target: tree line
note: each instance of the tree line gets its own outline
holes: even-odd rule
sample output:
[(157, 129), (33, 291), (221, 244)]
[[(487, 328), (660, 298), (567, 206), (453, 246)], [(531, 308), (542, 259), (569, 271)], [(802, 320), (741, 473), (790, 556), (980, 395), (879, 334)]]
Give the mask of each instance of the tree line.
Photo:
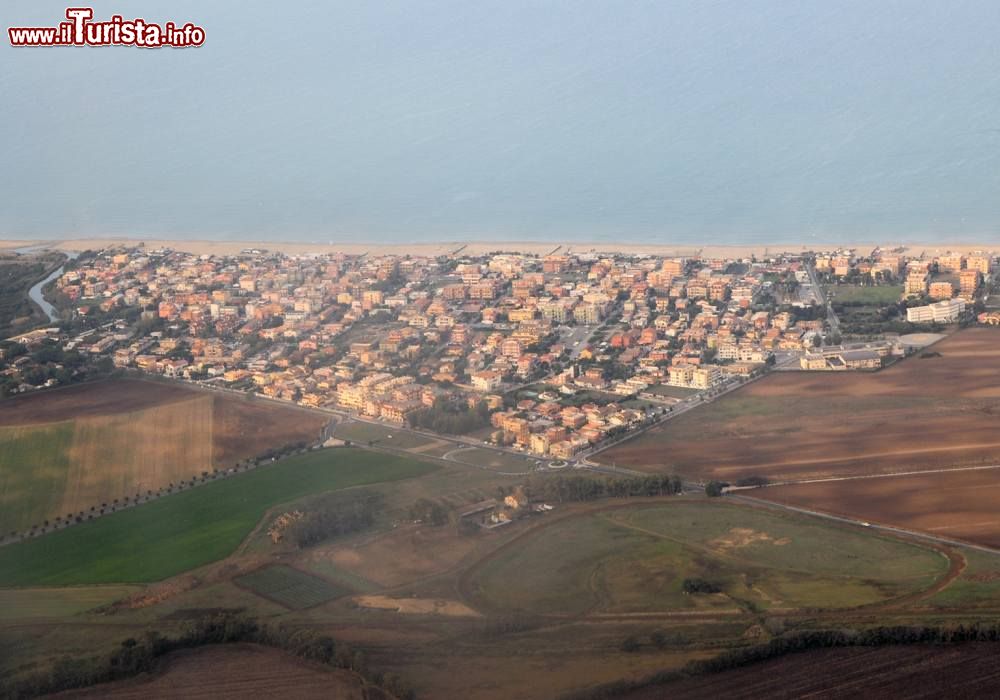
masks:
[[(764, 644), (728, 650), (713, 658), (691, 661), (679, 670), (661, 671), (643, 679), (617, 681), (567, 695), (565, 700), (604, 700), (628, 694), (642, 689), (665, 685), (685, 678), (720, 672), (769, 660), (794, 652), (828, 648), (923, 644), (955, 644), (969, 642), (1000, 642), (1000, 624), (975, 624), (940, 627), (924, 626), (882, 626), (858, 630), (843, 629), (802, 631), (777, 637)], [(637, 651), (642, 645), (634, 635), (623, 642), (622, 648), (627, 651)]]
[(209, 645), (233, 643), (252, 643), (279, 649), (301, 658), (357, 673), (368, 682), (382, 688), (402, 700), (412, 700), (415, 696), (413, 689), (397, 675), (380, 673), (369, 668), (364, 653), (321, 633), (307, 629), (298, 629), (282, 625), (272, 626), (231, 610), (202, 618), (177, 637), (166, 637), (155, 631), (148, 631), (142, 638), (127, 638), (112, 653), (83, 658), (64, 658), (56, 662), (51, 671), (4, 682), (0, 687), (0, 696), (13, 699), (33, 697), (125, 679), (155, 670), (160, 659), (171, 652)]
[(437, 399), (432, 407), (417, 410), (407, 416), (410, 427), (429, 430), (434, 432), (459, 435), (468, 433), (490, 425), (490, 411), (484, 402), (479, 402), (473, 409), (464, 409), (453, 406), (447, 399)]
[(678, 494), (682, 488), (681, 480), (677, 476), (657, 475), (622, 477), (592, 477), (575, 475), (569, 476), (558, 475), (553, 477), (533, 477), (528, 480), (527, 491), (532, 499), (561, 502), (587, 501), (610, 497), (647, 497)]

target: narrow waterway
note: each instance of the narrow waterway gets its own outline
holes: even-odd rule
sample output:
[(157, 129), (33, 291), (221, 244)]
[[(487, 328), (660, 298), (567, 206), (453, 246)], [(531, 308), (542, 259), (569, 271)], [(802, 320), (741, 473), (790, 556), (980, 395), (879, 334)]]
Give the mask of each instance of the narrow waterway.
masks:
[[(29, 289), (29, 298), (39, 306), (47, 316), (50, 322), (54, 322), (59, 320), (58, 313), (54, 306), (44, 299), (43, 293), (43, 289), (48, 283), (62, 275), (64, 271), (64, 265), (60, 267)], [(71, 260), (77, 258), (79, 253), (66, 251), (66, 256)]]

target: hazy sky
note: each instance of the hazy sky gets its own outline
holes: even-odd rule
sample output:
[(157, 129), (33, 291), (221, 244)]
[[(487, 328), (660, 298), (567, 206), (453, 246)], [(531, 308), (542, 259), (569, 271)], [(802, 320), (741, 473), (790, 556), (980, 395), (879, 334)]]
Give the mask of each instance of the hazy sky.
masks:
[[(436, 240), (468, 238), (705, 241), (909, 238), (933, 236), (1000, 239), (1000, 5), (996, 0), (921, 2), (916, 0), (671, 2), (586, 1), (304, 2), (118, 2), (95, 5), (98, 20), (112, 15), (201, 24), (208, 36), (199, 49), (39, 48), (0, 47), (0, 235), (9, 238), (105, 234), (243, 238)], [(67, 4), (39, 0), (2, 0), (2, 27), (57, 24)]]

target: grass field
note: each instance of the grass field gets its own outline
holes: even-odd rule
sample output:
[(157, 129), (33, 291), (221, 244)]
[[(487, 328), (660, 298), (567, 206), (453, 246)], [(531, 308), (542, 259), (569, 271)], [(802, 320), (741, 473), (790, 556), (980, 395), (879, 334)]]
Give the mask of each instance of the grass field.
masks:
[(364, 444), (369, 443), (403, 449), (411, 449), (428, 445), (435, 441), (421, 435), (380, 425), (352, 421), (337, 426), (334, 432), (335, 437), (342, 440), (348, 440)]
[(46, 518), (61, 512), (70, 467), (69, 456), (74, 431), (72, 422), (62, 422), (38, 427), (16, 426), (0, 428), (0, 532), (22, 531), (36, 525), (41, 525)]
[(698, 393), (697, 389), (659, 384), (651, 387), (647, 390), (651, 393), (668, 398), (685, 399)]
[(351, 590), (285, 565), (271, 565), (234, 579), (235, 583), (263, 597), (278, 603), (290, 609), (297, 610), (309, 608), (351, 593)]
[(179, 482), (263, 453), (267, 449), (300, 440), (316, 440), (324, 417), (266, 402), (201, 392), (167, 383), (126, 380), (78, 385), (0, 402), (0, 532), (23, 531), (60, 516), (68, 518), (94, 507)]
[[(665, 505), (622, 509), (565, 521), (510, 544), (472, 573), (467, 585), (471, 596), (493, 609), (576, 615), (603, 613), (621, 614), (678, 610), (726, 610), (784, 608), (844, 608), (872, 604), (928, 588), (949, 569), (947, 559), (934, 551), (887, 538), (760, 510), (717, 503), (681, 501)], [(720, 593), (689, 595), (682, 588), (687, 578), (701, 578), (718, 587)]]
[(453, 459), (469, 464), (509, 473), (529, 473), (534, 465), (529, 459), (520, 456), (477, 447), (467, 448), (452, 454)]
[(876, 306), (883, 306), (896, 303), (902, 298), (903, 285), (889, 285), (869, 287), (852, 285), (831, 285), (826, 288), (833, 296), (834, 302), (851, 303), (859, 303)]
[(670, 421), (596, 456), (598, 461), (655, 472), (677, 472), (698, 479), (734, 480), (746, 476), (763, 476), (777, 481), (1000, 463), (1000, 431), (996, 430), (1000, 407), (1000, 386), (994, 380), (1000, 373), (1000, 330), (975, 327), (958, 333), (934, 346), (940, 357), (908, 359), (878, 373), (817, 373), (779, 372)]
[(310, 453), (241, 475), (205, 485), (38, 538), (0, 548), (0, 586), (54, 585), (156, 581), (227, 556), (243, 540), (268, 508), (311, 494), (421, 475), (436, 468), (432, 465), (405, 458), (346, 449), (337, 449)]
[(136, 586), (92, 586), (82, 587), (32, 589), (0, 589), (0, 621), (23, 621), (42, 618), (59, 618), (73, 616), (120, 599), (138, 590)]

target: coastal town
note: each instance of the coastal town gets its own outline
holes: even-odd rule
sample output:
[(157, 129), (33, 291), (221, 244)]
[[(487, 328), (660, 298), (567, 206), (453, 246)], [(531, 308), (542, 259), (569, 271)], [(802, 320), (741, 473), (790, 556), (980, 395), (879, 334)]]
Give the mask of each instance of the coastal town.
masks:
[(1000, 322), (992, 294), (995, 259), (992, 254), (907, 255), (903, 250), (844, 250), (731, 259), (575, 252), (558, 248), (543, 256), (501, 251), (485, 255), (406, 255), (286, 254), (251, 248), (232, 255), (193, 254), (165, 248), (124, 247), (85, 253), (70, 262), (46, 291), (62, 322), (11, 338), (3, 347), (5, 390), (17, 393), (71, 382), (84, 364), (102, 362), (105, 370), (136, 371), (350, 414), (369, 420), (462, 436), (553, 460), (570, 460), (668, 416), (687, 402), (707, 399), (772, 371), (876, 370), (929, 343), (907, 339), (932, 336), (946, 324)]

